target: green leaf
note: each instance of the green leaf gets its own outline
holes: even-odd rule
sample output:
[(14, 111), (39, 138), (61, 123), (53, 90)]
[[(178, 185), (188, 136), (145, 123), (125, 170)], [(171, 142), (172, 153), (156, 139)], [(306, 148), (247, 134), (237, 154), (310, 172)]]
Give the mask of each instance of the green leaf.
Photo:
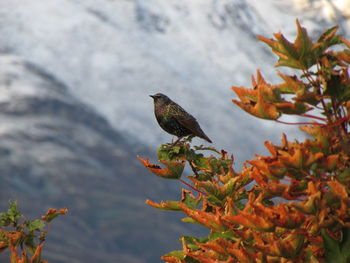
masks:
[(330, 79), (327, 82), (327, 88), (324, 94), (329, 95), (334, 99), (336, 99), (341, 102), (350, 100), (350, 84), (346, 82), (344, 84), (342, 76), (337, 75), (332, 75)]
[(323, 46), (323, 50), (325, 50), (334, 45), (341, 44), (342, 42), (341, 38), (339, 35), (335, 35), (339, 27), (337, 26), (335, 26), (325, 31), (320, 37), (318, 41), (320, 44), (321, 42)]
[(208, 157), (210, 158), (205, 158), (200, 156), (196, 156), (198, 157), (194, 159), (194, 164), (199, 168), (209, 169), (209, 160), (212, 158)]
[(350, 168), (349, 168), (345, 170), (341, 173), (342, 174), (336, 175), (336, 177), (341, 183), (345, 183), (350, 181)]
[(181, 221), (185, 223), (190, 223), (192, 224), (203, 225), (201, 224), (197, 221), (190, 217), (184, 217), (186, 218), (182, 218)]
[(342, 240), (340, 244), (341, 248), (341, 252), (342, 252), (344, 259), (345, 257), (346, 262), (349, 262), (350, 260), (350, 228), (343, 228), (343, 235)]
[(4, 213), (0, 213), (0, 225), (5, 226), (7, 226), (11, 224), (17, 224), (18, 219), (22, 216), (21, 215), (17, 208), (17, 203), (13, 201), (10, 201), (9, 204), (9, 209)]
[(240, 178), (238, 177), (232, 177), (234, 178), (230, 178), (228, 182), (224, 185), (225, 193), (226, 196), (231, 196), (233, 193), (235, 191), (241, 187), (241, 185)]
[(208, 173), (198, 173), (198, 176), (195, 178), (199, 181), (205, 181), (210, 180), (212, 179), (212, 175)]
[(32, 221), (29, 221), (27, 224), (29, 231), (41, 230), (41, 229), (45, 227), (45, 222), (41, 220), (36, 219)]
[(218, 199), (217, 197), (213, 195), (209, 195), (207, 198), (207, 199), (210, 203), (215, 205), (218, 206), (222, 206), (223, 204), (222, 200)]
[(310, 110), (310, 109), (305, 103), (298, 101), (297, 100), (294, 104), (294, 107), (282, 107), (278, 106), (278, 110), (283, 113), (286, 114), (293, 114), (300, 115)]
[(349, 238), (350, 232), (349, 228), (344, 228), (343, 231), (343, 241), (339, 242), (335, 240), (329, 235), (325, 229), (322, 229), (321, 234), (323, 238), (324, 242), (325, 254), (327, 263), (348, 263), (350, 258), (350, 252), (349, 248), (350, 242)]
[(289, 58), (293, 58), (296, 59), (298, 58), (298, 54), (296, 49), (294, 45), (285, 38), (282, 34), (278, 33), (273, 35), (275, 36), (275, 37), (278, 41), (279, 45), (277, 50)]
[(161, 203), (156, 203), (149, 200), (146, 200), (146, 204), (147, 204), (158, 209), (172, 211), (180, 211), (181, 209), (179, 205), (180, 203), (180, 201), (161, 201)]
[(158, 149), (158, 153), (157, 151), (158, 157), (158, 159), (164, 161), (172, 161), (182, 159), (186, 158), (185, 157), (186, 150), (187, 144), (174, 145), (168, 144), (162, 144)]
[(341, 38), (339, 35), (335, 35), (338, 29), (338, 25), (327, 30), (323, 33), (321, 35), (317, 41), (318, 42), (313, 45), (313, 52), (314, 56), (319, 58), (323, 55), (324, 55), (326, 50), (330, 47), (337, 44), (341, 44), (342, 42)]
[(48, 210), (46, 215), (41, 218), (46, 222), (49, 223), (55, 218), (60, 215), (63, 215), (67, 213), (68, 211), (67, 209), (63, 208), (62, 208), (58, 210), (56, 209), (50, 209)]
[(297, 27), (298, 31), (296, 40), (295, 41), (295, 46), (297, 50), (298, 54), (299, 61), (303, 64), (305, 68), (309, 68), (313, 62), (316, 60), (309, 57), (312, 56), (311, 50), (312, 44), (312, 42), (310, 38), (307, 33), (306, 29), (300, 25), (299, 21), (297, 19)]
[(181, 201), (189, 208), (192, 209), (196, 209), (200, 201), (200, 199), (196, 198), (189, 192), (185, 191), (184, 193), (183, 191), (183, 197)]
[(240, 200), (235, 200), (234, 202), (236, 207), (240, 210), (243, 210), (245, 208), (245, 204)]
[[(214, 182), (210, 181), (207, 181), (203, 182), (199, 182), (199, 186), (204, 189), (206, 190), (206, 192), (210, 194), (208, 197), (208, 198), (211, 196), (216, 199), (221, 203), (221, 199), (222, 201), (226, 196), (223, 188), (221, 189), (219, 185)], [(211, 201), (215, 201), (213, 200), (211, 199)]]
[(167, 162), (169, 163), (164, 163), (166, 166), (170, 171), (172, 175), (171, 177), (162, 177), (164, 178), (173, 179), (177, 179), (181, 178), (182, 174), (184, 170), (185, 165), (185, 161), (184, 163), (179, 162), (177, 163), (171, 162)]
[(191, 257), (186, 256), (184, 260), (185, 260), (186, 263), (201, 263), (201, 262)]
[(217, 149), (213, 147), (209, 147), (201, 145), (199, 146), (194, 146), (194, 149), (197, 150), (210, 151), (220, 154), (220, 153)]
[(292, 59), (281, 59), (281, 57), (275, 65), (276, 67), (280, 67), (284, 66), (285, 67), (289, 67), (297, 69), (302, 69), (304, 68), (300, 63), (298, 60)]
[(237, 239), (234, 235), (234, 234), (231, 230), (227, 230), (227, 231), (220, 232), (216, 232), (212, 233), (208, 236), (209, 240), (214, 240), (218, 238), (223, 238), (231, 240), (235, 240)]
[(323, 32), (319, 38), (318, 38), (317, 42), (323, 42), (328, 40), (332, 38), (335, 34), (339, 28), (339, 26), (336, 26), (332, 27)]
[(34, 237), (36, 236), (33, 235), (30, 235), (26, 236), (26, 237), (24, 241), (25, 246), (26, 246), (31, 254), (35, 254), (34, 253), (36, 249), (36, 246), (34, 241)]
[(200, 238), (192, 236), (183, 236), (183, 237), (187, 244), (195, 244), (196, 242), (200, 243), (204, 243), (208, 241), (208, 238), (204, 237), (205, 238)]

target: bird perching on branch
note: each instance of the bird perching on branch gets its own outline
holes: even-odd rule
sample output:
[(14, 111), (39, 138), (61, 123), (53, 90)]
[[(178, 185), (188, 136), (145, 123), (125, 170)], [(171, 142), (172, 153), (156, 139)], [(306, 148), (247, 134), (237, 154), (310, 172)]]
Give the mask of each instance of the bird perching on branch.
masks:
[(178, 139), (173, 143), (175, 144), (182, 138), (186, 136), (190, 136), (192, 137), (196, 136), (201, 138), (211, 143), (213, 142), (209, 138), (203, 131), (195, 118), (190, 114), (185, 111), (181, 106), (174, 102), (167, 96), (161, 93), (158, 93), (154, 95), (150, 95), (154, 100), (154, 110), (156, 118), (161, 128), (167, 132), (178, 137)]

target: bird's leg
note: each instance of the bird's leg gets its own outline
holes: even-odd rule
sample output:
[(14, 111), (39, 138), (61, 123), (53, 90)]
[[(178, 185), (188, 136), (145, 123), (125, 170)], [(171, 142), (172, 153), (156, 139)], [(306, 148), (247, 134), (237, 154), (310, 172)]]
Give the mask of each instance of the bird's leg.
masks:
[(189, 142), (193, 141), (192, 140), (195, 136), (196, 135), (192, 135), (188, 136), (185, 140)]
[(183, 137), (178, 137), (178, 138), (173, 144), (172, 142), (172, 146), (175, 146), (182, 138)]
[(177, 139), (174, 143), (174, 138), (173, 136), (171, 142), (166, 144), (166, 145), (170, 145), (171, 146), (175, 145), (175, 143), (179, 140)]
[(172, 136), (171, 143), (167, 143), (167, 145), (173, 145), (174, 140), (174, 136), (173, 138)]

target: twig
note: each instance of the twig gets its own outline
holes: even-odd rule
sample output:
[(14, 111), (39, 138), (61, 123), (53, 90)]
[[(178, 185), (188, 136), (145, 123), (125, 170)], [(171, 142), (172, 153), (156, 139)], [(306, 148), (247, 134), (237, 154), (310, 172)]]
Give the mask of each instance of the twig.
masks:
[(199, 193), (203, 194), (205, 196), (209, 195), (208, 194), (200, 190), (189, 184), (185, 181), (180, 178), (179, 179), (180, 181), (187, 186), (192, 189), (198, 192)]
[(317, 119), (323, 121), (327, 121), (325, 120), (327, 119), (316, 116), (308, 114), (301, 114), (301, 116), (306, 117)]
[(276, 120), (275, 120), (276, 122), (289, 125), (317, 125), (324, 126), (325, 124), (318, 123), (316, 122), (312, 123), (306, 122), (292, 123)]

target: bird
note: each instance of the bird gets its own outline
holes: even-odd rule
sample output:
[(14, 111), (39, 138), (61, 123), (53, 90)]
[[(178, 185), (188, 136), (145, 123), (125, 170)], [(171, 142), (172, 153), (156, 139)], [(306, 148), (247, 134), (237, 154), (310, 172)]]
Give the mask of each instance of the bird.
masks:
[(182, 138), (189, 135), (192, 137), (196, 136), (201, 138), (211, 143), (213, 142), (209, 138), (203, 131), (197, 121), (192, 115), (187, 112), (179, 105), (173, 101), (167, 96), (161, 93), (156, 93), (158, 94), (150, 95), (154, 101), (154, 110), (157, 121), (161, 128), (170, 134), (177, 136), (179, 138), (172, 144), (175, 145)]

